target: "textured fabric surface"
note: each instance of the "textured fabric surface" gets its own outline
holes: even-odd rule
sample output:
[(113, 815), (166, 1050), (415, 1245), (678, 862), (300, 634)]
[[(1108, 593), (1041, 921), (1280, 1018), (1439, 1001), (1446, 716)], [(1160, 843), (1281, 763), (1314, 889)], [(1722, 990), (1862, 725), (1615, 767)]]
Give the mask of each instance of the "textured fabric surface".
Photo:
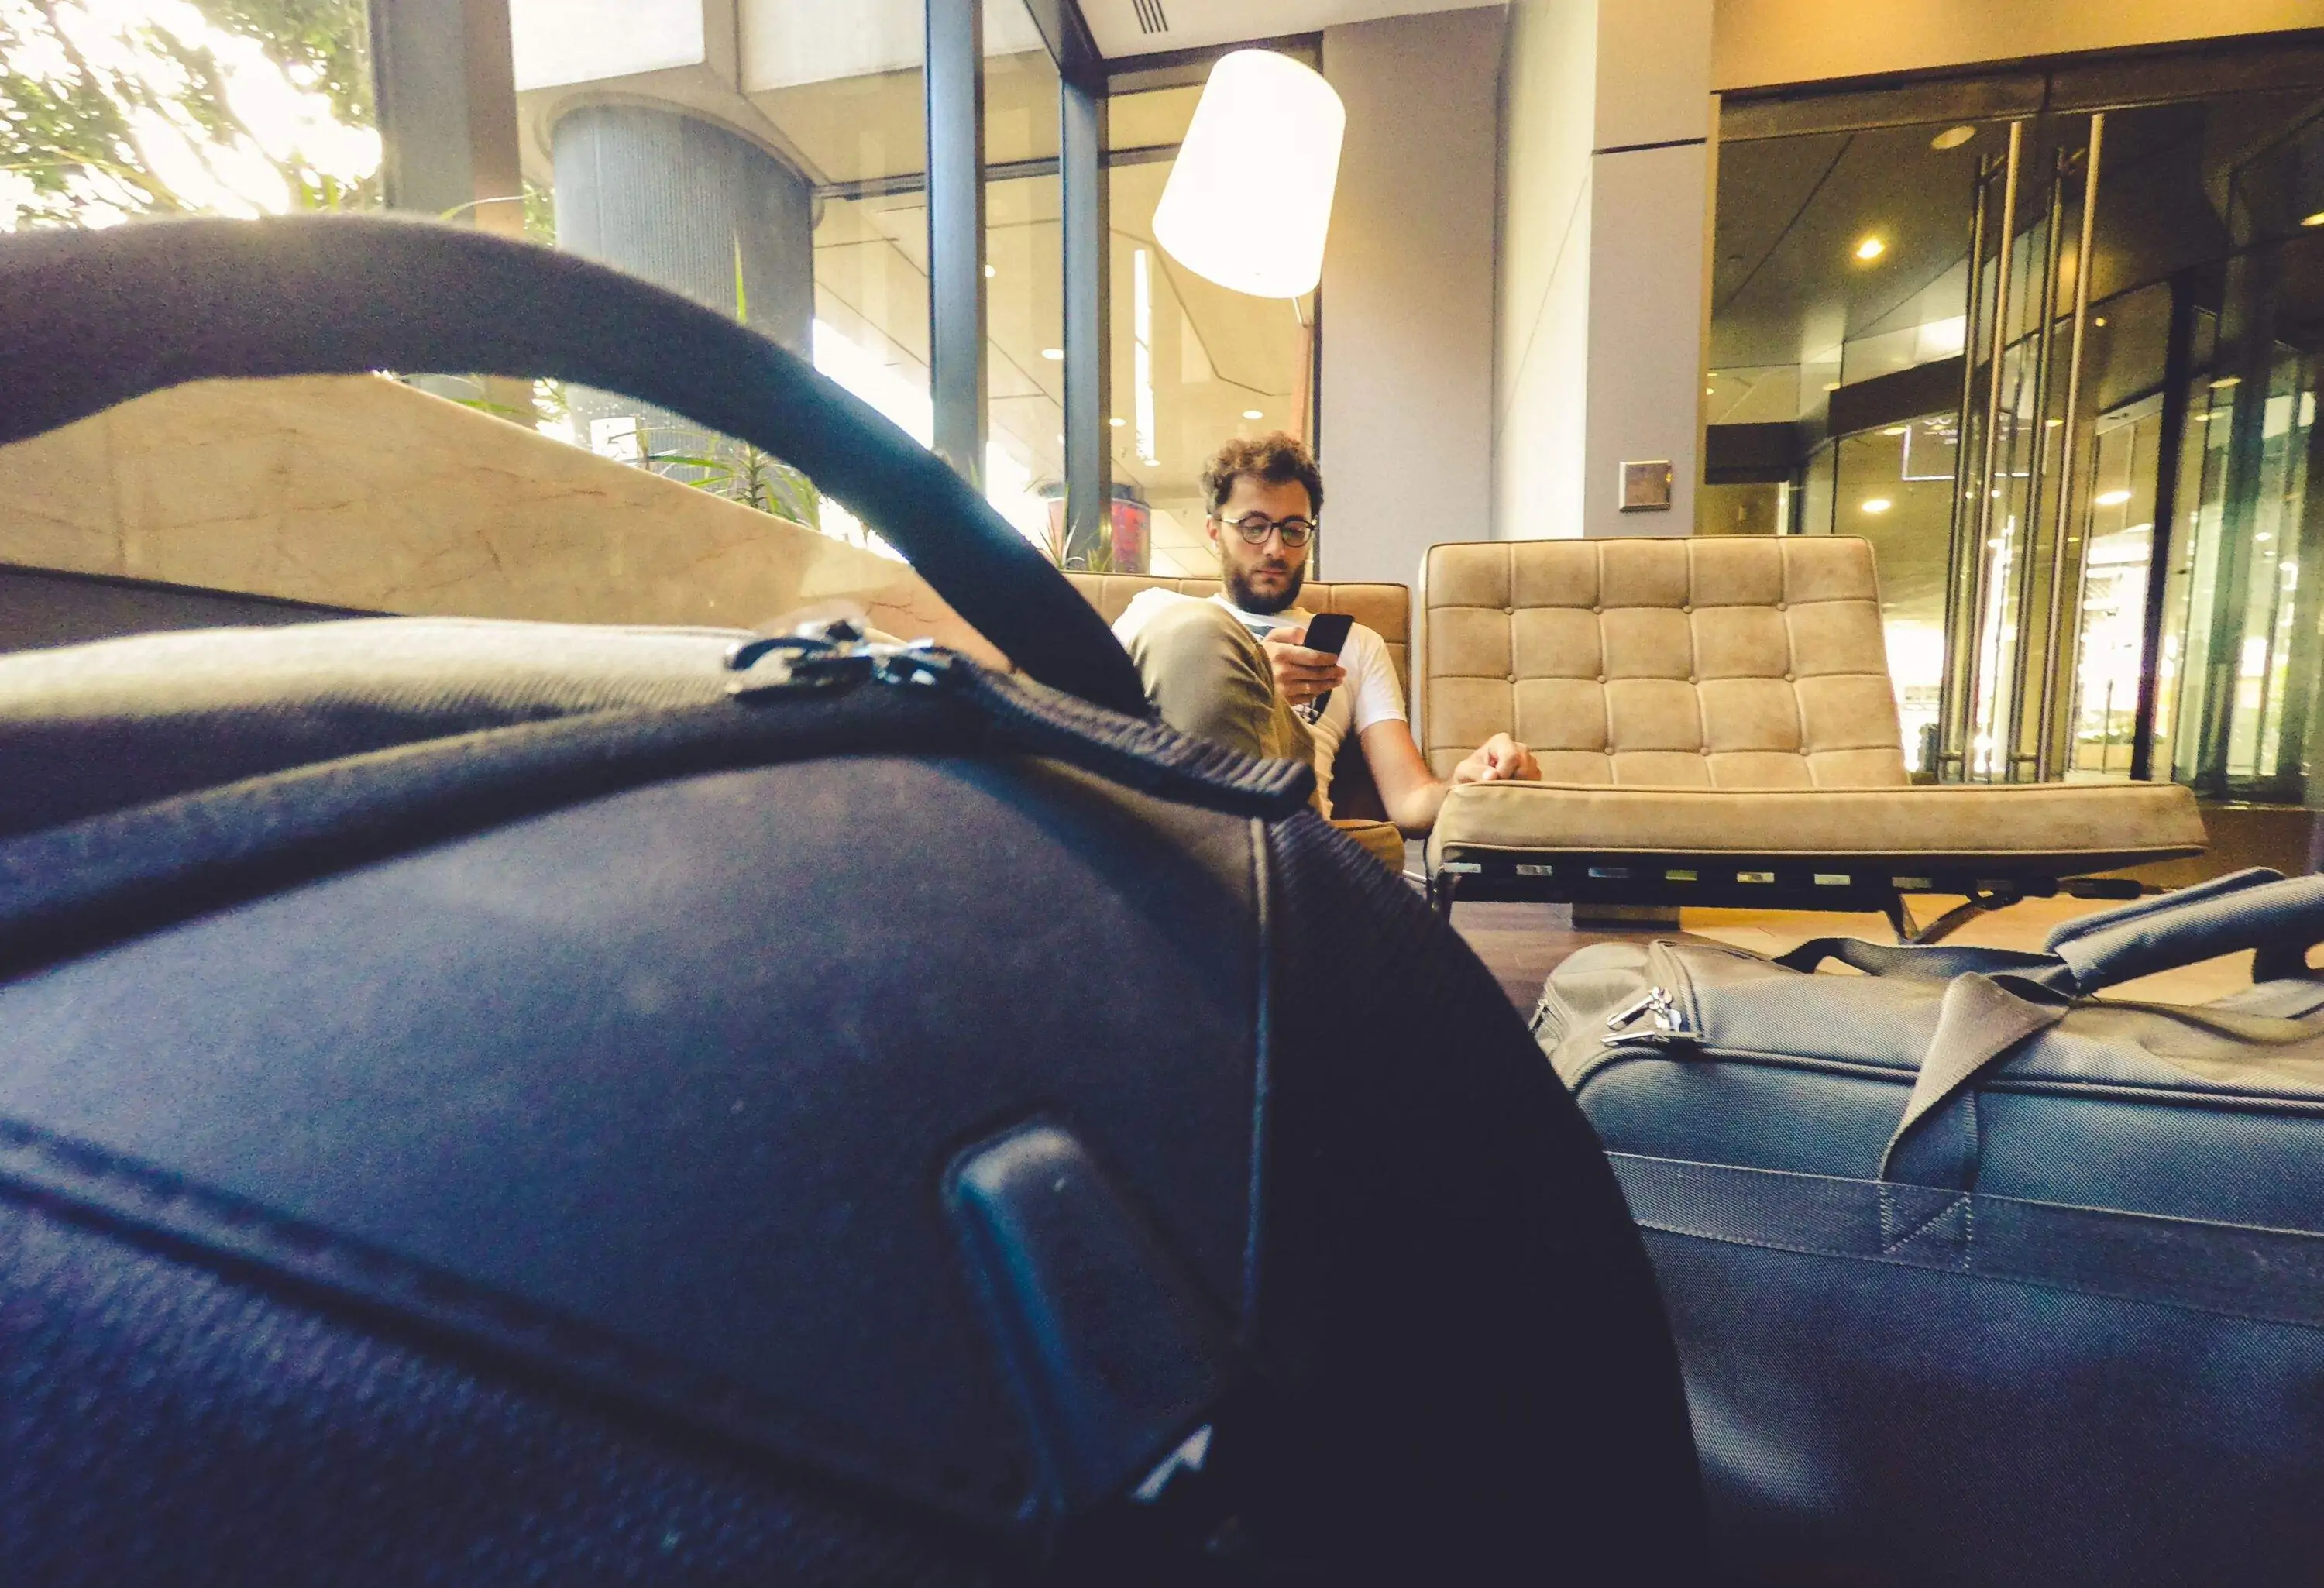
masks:
[[(0, 1117), (265, 1212), (244, 1227), (195, 1200), (154, 1210), (169, 1230), (514, 1348), (549, 1371), (632, 1395), (671, 1423), (853, 1471), (1000, 1530), (1037, 1506), (1038, 1480), (935, 1195), (964, 1136), (1056, 1109), (1135, 1185), (1181, 1263), (1231, 1296), (1247, 1237), (1257, 953), (1250, 820), (1140, 797), (1044, 762), (831, 753), (787, 764), (669, 780), (540, 815), (278, 892), (20, 977), (0, 997)], [(118, 1209), (115, 1181), (35, 1150), (18, 1167), (0, 1140), (0, 1169), (62, 1196)], [(1083, 979), (1052, 974), (1095, 944), (1140, 973), (1093, 997)]]
[(1990, 869), (2001, 878), (2043, 870), (2068, 876), (2200, 852), (2206, 838), (2194, 796), (2182, 785), (1942, 785), (1871, 789), (1639, 789), (1499, 782), (1461, 786), (1450, 791), (1429, 838), (1430, 863), (1500, 854), (1621, 854), (1861, 859), (1906, 871)]
[(0, 1204), (0, 1580), (50, 1588), (327, 1583), (355, 1588), (444, 1584), (798, 1584), (965, 1588), (994, 1581), (963, 1541), (885, 1507), (779, 1469), (650, 1433), (631, 1420), (353, 1316), (325, 1311), (3, 1197)]
[(219, 783), (429, 738), (619, 706), (678, 706), (721, 700), (731, 678), (721, 659), (744, 632), (426, 618), (375, 618), (281, 626), (146, 635), (0, 657), (0, 836), (23, 832)]
[(1440, 777), (1492, 734), (1507, 731), (1533, 749), (1552, 783), (1718, 788), (1896, 787), (1907, 781), (1886, 663), (1871, 551), (1864, 540), (1833, 537), (1694, 539), (1632, 538), (1438, 545), (1427, 554), (1416, 628), (1425, 754)]
[(1209, 601), (1172, 602), (1131, 633), (1125, 643), (1148, 695), (1165, 723), (1184, 734), (1211, 741), (1251, 757), (1305, 760), (1315, 756), (1312, 729), (1279, 694), (1261, 646), (1226, 609)]
[[(1056, 1499), (1043, 1390), (989, 1320), (946, 1220), (945, 1175), (964, 1146), (1033, 1121), (1071, 1131), (1119, 1181), (1170, 1270), (1240, 1323), (1213, 1470), (1249, 1537), (1318, 1580), (1678, 1579), (1700, 1537), (1699, 1499), (1673, 1355), (1637, 1237), (1591, 1134), (1477, 960), (1384, 865), (1287, 799), (1221, 805), (1134, 793), (1000, 730), (1032, 710), (1008, 685), (989, 738), (953, 731), (984, 708), (975, 677), (521, 724), (295, 770), (18, 838), (0, 872), (65, 883), (115, 863), (132, 829), (255, 879), (182, 909), (113, 899), (107, 931), (0, 983), (0, 1209), (119, 1232), (48, 1247), (0, 1227), (0, 1373), (39, 1384), (0, 1408), (0, 1515), (42, 1583), (167, 1579), (141, 1560), (217, 1560), (221, 1581), (655, 1581), (622, 1528), (676, 1554), (702, 1524), (628, 1498), (657, 1471), (802, 1472), (899, 1510), (883, 1555), (843, 1500), (733, 1553), (767, 1582), (939, 1582), (927, 1549), (967, 1575), (1002, 1555), (1019, 1566), (1085, 1516)], [(732, 716), (807, 752), (723, 772), (693, 763), (579, 798), (536, 752)], [(410, 1350), (511, 1405), (605, 1408), (606, 1442), (563, 1423), (519, 1438), (475, 1434), (429, 1380), (334, 1369), (341, 1351)], [(1266, 783), (1304, 765), (1240, 762), (1152, 725), (1085, 708), (1124, 782), (1191, 748), (1203, 766)], [(407, 799), (424, 813), (364, 848), (274, 870), (281, 836)], [(477, 764), (546, 788), (532, 808), (466, 809)], [(713, 1489), (732, 1531), (786, 1501)], [(171, 1257), (134, 1286), (110, 1277), (129, 1243)], [(189, 1288), (225, 1311), (173, 1334), (171, 1309)], [(925, 753), (868, 729), (925, 728)], [(311, 1345), (309, 1313), (353, 1337)]]
[(1406, 860), (1406, 842), (1403, 833), (1392, 823), (1356, 818), (1334, 818), (1333, 824), (1335, 828), (1399, 875), (1403, 874)]
[[(1583, 950), (1551, 974), (1539, 1033), (1609, 1150), (1654, 1258), (1678, 1338), (1727, 1580), (1755, 1584), (1837, 1583), (1965, 1588), (2090, 1583), (2164, 1588), (2198, 1581), (2306, 1588), (2324, 1545), (2324, 1515), (2312, 1502), (2324, 1392), (2324, 1202), (2314, 1174), (2324, 1089), (2324, 1022), (2081, 998), (1996, 1054), (1890, 1149), (1909, 1109), (1981, 1055), (1949, 1043), (1980, 1032), (1963, 994), (2030, 984), (2044, 956), (1963, 946), (1838, 954), (1866, 974), (1816, 974), (1724, 946), (1668, 941)], [(2315, 890), (2282, 882), (2124, 911), (2181, 965), (2219, 948), (2221, 902), (2258, 914), (2270, 895), (2314, 919)], [(1623, 1024), (1637, 1040), (1605, 1046), (1606, 1018), (1635, 1006), (1645, 986), (1664, 989), (1669, 1007)]]
[[(1343, 612), (1380, 636), (1410, 708), (1411, 694), (1408, 641), (1412, 625), (1410, 591), (1399, 584), (1310, 582), (1302, 586), (1301, 605), (1313, 613)], [(1072, 573), (1065, 576), (1111, 625), (1140, 591), (1162, 587), (1203, 598), (1219, 594), (1223, 586), (1217, 578), (1181, 578)], [(1330, 772), (1331, 806), (1337, 816), (1384, 821), (1388, 814), (1356, 736), (1344, 740)]]
[(1270, 1463), (1286, 1507), (1325, 1516), (1342, 1544), (1325, 1581), (1415, 1583), (1693, 1583), (1702, 1581), (1698, 1488), (1676, 1371), (1643, 1252), (1596, 1140), (1487, 969), (1398, 878), (1304, 815), (1271, 827), (1273, 993), (1264, 1186), (1268, 1213), (1251, 1279), (1260, 1340), (1293, 1370), (1290, 1384), (1329, 1386), (1305, 1414), (1297, 1445)]

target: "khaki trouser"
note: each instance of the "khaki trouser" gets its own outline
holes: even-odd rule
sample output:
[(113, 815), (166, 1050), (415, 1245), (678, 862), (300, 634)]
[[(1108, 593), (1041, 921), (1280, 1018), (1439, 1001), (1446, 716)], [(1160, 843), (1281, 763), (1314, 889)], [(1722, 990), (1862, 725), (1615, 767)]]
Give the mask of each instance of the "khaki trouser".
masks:
[(1258, 641), (1225, 608), (1204, 599), (1170, 603), (1144, 625), (1129, 647), (1148, 697), (1169, 726), (1255, 757), (1312, 761), (1315, 750), (1308, 726), (1277, 691), (1271, 669)]
[[(1241, 623), (1214, 602), (1192, 600), (1171, 604), (1147, 623), (1129, 647), (1148, 696), (1169, 726), (1256, 757), (1313, 761), (1315, 752), (1309, 726), (1279, 695), (1262, 647)], [(1405, 862), (1404, 836), (1386, 822), (1342, 820), (1333, 824), (1394, 872), (1402, 872)]]

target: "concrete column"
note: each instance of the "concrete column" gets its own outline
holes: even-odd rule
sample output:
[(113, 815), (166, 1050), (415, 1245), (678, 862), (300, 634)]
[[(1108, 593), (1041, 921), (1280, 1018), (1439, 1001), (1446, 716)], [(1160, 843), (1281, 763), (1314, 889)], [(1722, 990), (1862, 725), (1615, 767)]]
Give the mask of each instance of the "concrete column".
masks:
[[(1512, 7), (1503, 78), (1494, 531), (1499, 539), (1691, 532), (1701, 462), (1701, 356), (1706, 321), (1712, 107), (1710, 87), (1712, 0), (1519, 0)], [(1672, 503), (1668, 512), (1620, 511), (1621, 465), (1664, 461), (1672, 466)]]
[[(814, 300), (814, 195), (808, 182), (787, 164), (731, 130), (677, 111), (631, 105), (592, 105), (572, 110), (557, 122), (552, 134), (558, 245), (682, 294), (719, 313), (742, 316), (752, 328), (803, 356), (810, 356)], [(646, 415), (651, 450), (707, 456), (712, 444), (704, 433), (657, 411)], [(590, 420), (641, 413), (634, 401), (576, 388), (567, 392), (574, 422), (586, 442)]]
[(748, 324), (798, 353), (808, 354), (813, 314), (813, 191), (805, 179), (785, 163), (732, 131), (674, 111), (626, 105), (598, 105), (575, 109), (559, 120), (552, 133), (559, 246), (667, 287), (724, 314), (737, 312), (738, 273)]

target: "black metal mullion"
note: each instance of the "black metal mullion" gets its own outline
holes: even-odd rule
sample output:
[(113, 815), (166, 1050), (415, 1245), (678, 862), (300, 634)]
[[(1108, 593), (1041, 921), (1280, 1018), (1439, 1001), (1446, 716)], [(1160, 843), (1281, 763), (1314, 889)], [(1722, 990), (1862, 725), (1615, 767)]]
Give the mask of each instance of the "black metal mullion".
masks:
[[(2183, 274), (2170, 279), (2171, 298), (2160, 416), (2148, 576), (2142, 627), (2141, 669), (2134, 723), (2131, 780), (2153, 780), (2156, 775), (2154, 735), (2159, 710), (2160, 669), (2171, 564), (2179, 534), (2178, 486), (2192, 372), (2193, 300), (2190, 283)], [(2162, 763), (2163, 776), (2170, 776), (2172, 761), (2166, 752)], [(2184, 658), (2181, 670), (2194, 664), (2192, 658)]]
[(1063, 78), (1102, 83), (1103, 62), (1077, 0), (1023, 0), (1028, 10)]
[(934, 450), (964, 478), (982, 488), (987, 429), (985, 244), (983, 30), (982, 0), (927, 0), (925, 74), (927, 144), (931, 374)]
[(1110, 177), (1105, 156), (1109, 127), (1104, 80), (1094, 73), (1075, 72), (1061, 77), (1060, 106), (1064, 270), (1065, 402), (1066, 521), (1061, 561), (1080, 553), (1086, 567), (1089, 551), (1110, 545), (1111, 484), (1109, 416), (1111, 411)]

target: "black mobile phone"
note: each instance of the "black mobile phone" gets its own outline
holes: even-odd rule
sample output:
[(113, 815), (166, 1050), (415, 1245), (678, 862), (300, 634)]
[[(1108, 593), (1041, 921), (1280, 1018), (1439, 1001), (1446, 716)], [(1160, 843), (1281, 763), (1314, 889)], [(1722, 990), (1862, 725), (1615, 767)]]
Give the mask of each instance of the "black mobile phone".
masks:
[(1306, 625), (1303, 645), (1307, 649), (1338, 655), (1343, 647), (1352, 626), (1352, 619), (1349, 614), (1339, 613), (1324, 613), (1313, 617)]
[[(1305, 648), (1337, 656), (1344, 647), (1352, 626), (1352, 619), (1349, 614), (1338, 613), (1319, 614), (1309, 620), (1302, 643)], [(1333, 692), (1328, 689), (1299, 708), (1305, 720), (1312, 723), (1319, 719)]]

